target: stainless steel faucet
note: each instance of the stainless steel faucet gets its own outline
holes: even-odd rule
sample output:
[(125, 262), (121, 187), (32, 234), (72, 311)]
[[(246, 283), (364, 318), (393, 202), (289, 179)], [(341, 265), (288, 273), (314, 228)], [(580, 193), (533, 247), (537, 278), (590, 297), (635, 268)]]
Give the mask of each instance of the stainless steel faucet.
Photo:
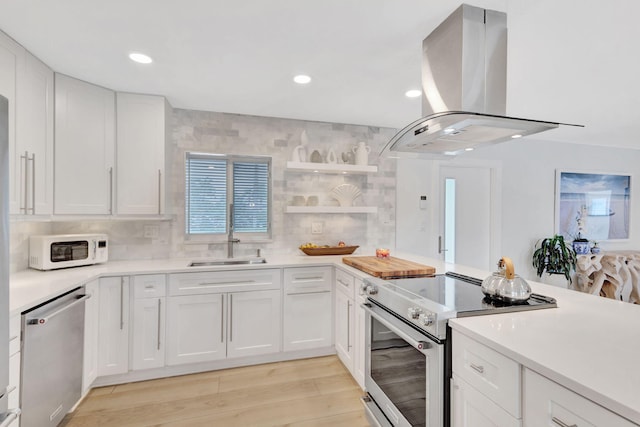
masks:
[(234, 243), (239, 243), (241, 239), (233, 238), (233, 230), (234, 224), (233, 226), (234, 204), (230, 204), (229, 208), (229, 212), (228, 243), (228, 258), (233, 258), (233, 247)]

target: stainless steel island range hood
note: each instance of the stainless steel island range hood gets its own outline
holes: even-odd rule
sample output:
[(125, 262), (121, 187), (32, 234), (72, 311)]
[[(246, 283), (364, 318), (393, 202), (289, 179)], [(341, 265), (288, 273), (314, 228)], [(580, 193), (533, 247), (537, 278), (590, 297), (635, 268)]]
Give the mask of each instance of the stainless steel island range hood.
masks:
[(480, 8), (463, 4), (435, 29), (423, 42), (422, 85), (422, 110), (424, 117), (410, 124), (393, 137), (384, 150), (407, 152), (429, 153), (439, 155), (455, 155), (463, 151), (498, 143), (557, 128), (561, 123), (506, 117), (507, 30), (505, 13)]

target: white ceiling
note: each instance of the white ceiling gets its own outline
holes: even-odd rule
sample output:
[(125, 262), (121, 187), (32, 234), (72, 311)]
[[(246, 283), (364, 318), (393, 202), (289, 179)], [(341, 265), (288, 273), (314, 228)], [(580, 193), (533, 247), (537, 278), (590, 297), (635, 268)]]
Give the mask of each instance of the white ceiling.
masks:
[[(57, 71), (117, 90), (165, 95), (174, 107), (235, 113), (400, 128), (420, 116), (420, 99), (407, 99), (403, 92), (420, 86), (421, 40), (462, 2), (455, 0), (178, 0), (119, 0), (103, 1), (71, 0), (0, 0), (0, 28)], [(471, 4), (509, 13), (508, 114), (536, 119), (564, 121), (585, 124), (587, 128), (550, 131), (545, 138), (592, 144), (637, 147), (633, 127), (638, 120), (640, 62), (638, 53), (640, 2), (629, 0), (469, 0)], [(155, 59), (149, 66), (132, 63), (126, 56), (131, 51), (143, 51)], [(298, 73), (310, 74), (314, 81), (305, 87), (294, 84), (291, 78)]]

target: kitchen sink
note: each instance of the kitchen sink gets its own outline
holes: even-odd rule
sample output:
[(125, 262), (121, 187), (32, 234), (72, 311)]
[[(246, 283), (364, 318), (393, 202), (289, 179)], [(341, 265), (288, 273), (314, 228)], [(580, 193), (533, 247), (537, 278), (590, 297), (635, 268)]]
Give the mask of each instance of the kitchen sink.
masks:
[(266, 259), (262, 257), (253, 257), (255, 258), (223, 259), (213, 260), (193, 261), (188, 264), (189, 267), (216, 266), (235, 265), (262, 264), (267, 263)]

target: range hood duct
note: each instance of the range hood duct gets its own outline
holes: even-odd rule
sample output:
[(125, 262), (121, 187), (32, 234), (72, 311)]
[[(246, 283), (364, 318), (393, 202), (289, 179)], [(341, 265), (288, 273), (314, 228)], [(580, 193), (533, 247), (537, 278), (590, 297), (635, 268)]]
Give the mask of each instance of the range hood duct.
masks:
[(506, 117), (507, 31), (507, 18), (505, 13), (463, 4), (435, 29), (423, 42), (422, 81), (422, 112), (424, 117), (410, 124), (393, 137), (383, 151), (417, 152), (441, 155), (455, 155), (465, 151), (557, 128), (561, 123)]

